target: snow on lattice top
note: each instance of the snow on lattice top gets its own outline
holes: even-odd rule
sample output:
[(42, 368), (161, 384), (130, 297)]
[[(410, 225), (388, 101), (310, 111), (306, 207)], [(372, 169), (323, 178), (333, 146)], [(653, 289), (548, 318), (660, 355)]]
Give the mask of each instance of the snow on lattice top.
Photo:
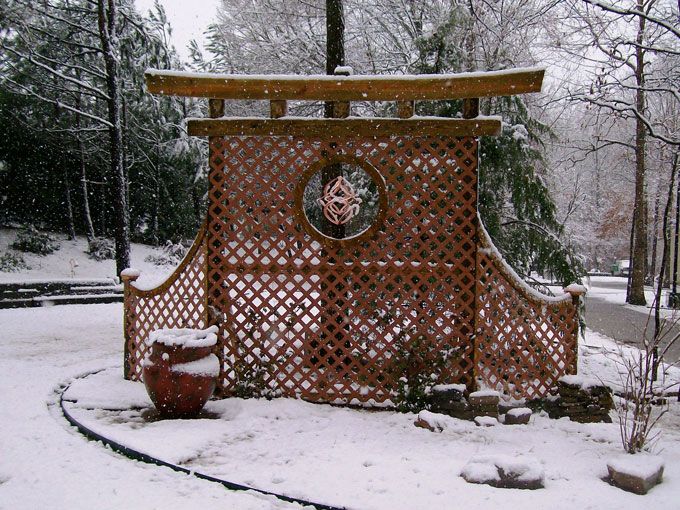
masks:
[(490, 236), (486, 230), (478, 213), (478, 220), (480, 237), (484, 239), (484, 247), (480, 247), (479, 251), (496, 259), (502, 266), (504, 271), (512, 278), (512, 282), (519, 287), (527, 294), (537, 301), (542, 302), (547, 302), (558, 303), (570, 300), (570, 295), (565, 293), (563, 296), (549, 296), (539, 292), (524, 281), (504, 259), (493, 243)]
[(176, 364), (171, 367), (171, 372), (203, 376), (215, 377), (219, 374), (220, 366), (218, 358), (215, 354), (211, 354), (203, 358), (190, 362), (180, 364)]
[(214, 346), (217, 342), (217, 326), (212, 326), (204, 330), (187, 328), (181, 329), (163, 329), (152, 332), (149, 336), (147, 341), (147, 345), (151, 345), (157, 343), (169, 346), (198, 347), (207, 347)]

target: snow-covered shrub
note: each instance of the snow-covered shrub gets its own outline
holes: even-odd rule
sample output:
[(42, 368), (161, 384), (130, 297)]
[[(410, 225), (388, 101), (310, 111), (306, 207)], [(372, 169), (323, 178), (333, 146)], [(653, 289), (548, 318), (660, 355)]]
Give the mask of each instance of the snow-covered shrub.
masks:
[(46, 233), (40, 231), (33, 226), (29, 226), (20, 230), (17, 235), (16, 239), (12, 245), (12, 248), (24, 252), (28, 252), (40, 255), (48, 255), (59, 249), (59, 243), (53, 237)]
[(176, 266), (181, 262), (187, 252), (187, 248), (181, 243), (174, 243), (168, 240), (165, 245), (164, 245), (160, 254), (156, 254), (148, 255), (145, 259), (145, 261), (159, 266), (168, 265)]
[(674, 331), (680, 321), (678, 317), (661, 320), (660, 327), (653, 334), (648, 334), (648, 327), (653, 320), (651, 312), (647, 324), (641, 334), (641, 349), (627, 354), (621, 346), (616, 360), (620, 377), (622, 398), (618, 399), (615, 406), (618, 415), (622, 445), (626, 452), (632, 454), (651, 449), (659, 436), (658, 423), (669, 409), (668, 400), (659, 397), (669, 392), (673, 384), (666, 379), (668, 368), (674, 364), (664, 364), (664, 356), (680, 338)]
[(99, 261), (107, 260), (115, 258), (115, 245), (112, 239), (94, 237), (88, 241), (88, 256), (92, 259)]
[(0, 256), (0, 272), (17, 272), (26, 269), (31, 269), (26, 263), (21, 253), (16, 253), (11, 251), (7, 251)]
[(441, 347), (433, 340), (422, 334), (410, 335), (408, 330), (404, 330), (395, 343), (396, 351), (390, 362), (387, 371), (396, 385), (396, 400), (397, 408), (403, 412), (417, 412), (424, 409), (428, 409), (430, 402), (429, 395), (433, 386), (443, 382), (443, 377), (456, 355), (453, 348)]

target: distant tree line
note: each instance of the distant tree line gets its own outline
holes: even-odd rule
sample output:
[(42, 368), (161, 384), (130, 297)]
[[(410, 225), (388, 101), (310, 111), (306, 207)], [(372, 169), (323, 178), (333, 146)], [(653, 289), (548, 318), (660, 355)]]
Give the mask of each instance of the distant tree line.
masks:
[(204, 215), (205, 169), (207, 165), (200, 139), (189, 139), (182, 124), (185, 117), (194, 114), (199, 105), (183, 99), (154, 97), (143, 90), (143, 72), (147, 67), (179, 69), (182, 65), (169, 42), (169, 25), (163, 9), (158, 5), (145, 17), (135, 11), (133, 0), (7, 0), (0, 9), (0, 223), (33, 223), (45, 228), (84, 234), (89, 238), (114, 237), (118, 272), (129, 265), (129, 238), (154, 244), (193, 236)]

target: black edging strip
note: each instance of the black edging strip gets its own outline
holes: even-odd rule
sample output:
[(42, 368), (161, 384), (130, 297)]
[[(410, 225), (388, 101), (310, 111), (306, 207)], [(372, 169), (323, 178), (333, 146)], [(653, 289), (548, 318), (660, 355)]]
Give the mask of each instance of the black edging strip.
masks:
[(64, 394), (75, 380), (85, 378), (99, 371), (97, 371), (77, 377), (59, 389), (59, 403), (64, 418), (82, 434), (90, 440), (98, 441), (109, 447), (114, 451), (131, 459), (163, 467), (167, 467), (175, 471), (190, 475), (200, 479), (221, 484), (226, 488), (233, 491), (251, 491), (268, 496), (272, 496), (287, 503), (295, 503), (305, 506), (311, 506), (319, 510), (346, 510), (346, 507), (337, 507), (295, 498), (225, 480), (164, 461), (126, 446), (104, 436), (92, 430), (75, 419), (64, 406)]

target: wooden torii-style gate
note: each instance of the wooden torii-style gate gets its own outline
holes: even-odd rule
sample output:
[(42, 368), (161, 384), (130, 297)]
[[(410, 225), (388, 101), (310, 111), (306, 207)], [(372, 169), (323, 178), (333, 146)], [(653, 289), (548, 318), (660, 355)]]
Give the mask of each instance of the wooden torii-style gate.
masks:
[[(538, 398), (545, 396), (561, 375), (576, 373), (579, 296), (566, 293), (558, 298), (542, 296), (524, 284), (498, 255), (479, 219), (477, 205), (478, 136), (499, 134), (501, 118), (479, 116), (479, 98), (536, 92), (542, 87), (543, 69), (522, 69), (496, 72), (416, 76), (266, 76), (206, 75), (150, 70), (145, 74), (150, 93), (209, 98), (210, 118), (188, 119), (189, 135), (209, 137), (209, 183), (207, 219), (185, 259), (164, 284), (146, 291), (135, 286), (134, 277), (125, 276), (125, 377), (139, 380), (148, 334), (158, 328), (219, 326), (217, 353), (222, 365), (218, 386), (222, 394), (256, 394), (293, 396), (315, 401), (371, 405), (394, 405), (400, 387), (422, 376), (434, 383), (464, 383), (470, 388), (491, 386), (515, 397)], [(415, 101), (463, 99), (463, 119), (414, 116)], [(269, 100), (270, 118), (224, 118), (224, 100)], [(332, 102), (333, 118), (302, 118), (287, 116), (287, 100)], [(350, 117), (351, 102), (396, 101), (396, 118)]]

